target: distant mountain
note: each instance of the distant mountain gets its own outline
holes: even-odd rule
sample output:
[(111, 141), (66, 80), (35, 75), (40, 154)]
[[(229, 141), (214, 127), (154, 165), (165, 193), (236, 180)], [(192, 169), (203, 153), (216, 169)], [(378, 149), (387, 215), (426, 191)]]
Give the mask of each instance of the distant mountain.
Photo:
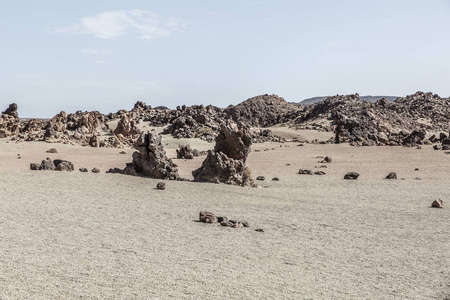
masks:
[[(389, 101), (391, 102), (395, 101), (398, 97), (394, 96), (373, 96), (369, 95), (367, 96), (360, 96), (360, 100), (366, 101), (375, 102), (380, 99), (385, 98)], [(306, 99), (298, 103), (304, 105), (304, 106), (316, 103), (320, 101), (322, 101), (330, 97), (331, 96), (322, 96), (320, 97), (315, 97)]]

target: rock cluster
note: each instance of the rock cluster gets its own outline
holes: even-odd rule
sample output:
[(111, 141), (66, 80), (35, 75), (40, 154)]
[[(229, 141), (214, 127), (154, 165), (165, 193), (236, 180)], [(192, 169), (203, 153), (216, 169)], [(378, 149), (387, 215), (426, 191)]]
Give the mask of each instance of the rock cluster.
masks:
[(246, 221), (228, 220), (228, 218), (223, 216), (221, 217), (216, 216), (214, 213), (203, 211), (202, 210), (199, 214), (199, 221), (205, 223), (212, 223), (210, 224), (216, 223), (220, 223), (221, 226), (228, 227), (237, 228), (250, 227), (249, 223)]
[(288, 123), (294, 124), (309, 125), (312, 129), (316, 129), (335, 132), (335, 143), (348, 142), (354, 145), (392, 145), (414, 146), (436, 142), (441, 140), (438, 132), (448, 132), (450, 125), (450, 100), (431, 93), (416, 92), (418, 93), (402, 98), (398, 98), (395, 102), (390, 102), (385, 99), (381, 99), (375, 102), (361, 101), (358, 94), (343, 96), (337, 95), (307, 107)]
[(251, 150), (251, 137), (248, 126), (239, 126), (233, 122), (228, 122), (227, 126), (222, 126), (220, 131), (216, 139), (216, 144), (214, 150), (209, 150), (207, 156), (202, 165), (199, 169), (193, 171), (194, 181), (224, 183), (242, 186), (256, 186), (250, 176), (250, 172), (246, 165), (246, 159)]
[(20, 141), (29, 141), (44, 140), (50, 143), (60, 143), (76, 145), (99, 147), (122, 147), (121, 143), (116, 137), (112, 136), (104, 138), (99, 137), (111, 133), (111, 131), (106, 124), (107, 120), (106, 116), (96, 111), (90, 112), (86, 112), (78, 111), (72, 114), (68, 114), (63, 111), (49, 120), (33, 119), (21, 121), (19, 126), (17, 136), (13, 137), (13, 140)]
[(42, 160), (41, 164), (33, 163), (30, 164), (30, 170), (47, 170), (66, 171), (72, 171), (74, 170), (74, 166), (72, 162), (64, 160), (58, 159), (53, 160), (49, 158), (44, 159), (46, 160)]

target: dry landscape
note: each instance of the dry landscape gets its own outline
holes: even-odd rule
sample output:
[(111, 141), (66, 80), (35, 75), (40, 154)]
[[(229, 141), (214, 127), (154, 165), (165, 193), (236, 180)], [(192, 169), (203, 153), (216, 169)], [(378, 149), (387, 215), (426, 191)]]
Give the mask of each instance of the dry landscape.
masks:
[[(262, 95), (225, 109), (208, 106), (179, 107), (175, 110), (151, 107), (139, 101), (132, 110), (106, 115), (95, 112), (60, 113), (50, 120), (19, 119), (15, 103), (2, 113), (0, 120), (0, 225), (0, 299), (202, 299), (447, 299), (450, 295), (450, 215), (446, 205), (450, 198), (449, 99), (419, 92), (389, 103), (385, 98), (373, 103), (358, 100), (358, 95), (336, 96), (306, 107), (291, 104), (276, 95)], [(348, 172), (359, 173), (357, 180), (344, 180)], [(384, 179), (390, 172), (393, 179)]]
[[(421, 149), (398, 147), (352, 147), (347, 144), (308, 144), (299, 148), (296, 143), (262, 143), (253, 145), (247, 163), (254, 177), (263, 175), (266, 180), (257, 182), (262, 188), (255, 188), (194, 182), (166, 181), (166, 190), (155, 190), (157, 179), (105, 173), (109, 168), (120, 167), (131, 160), (132, 149), (126, 149), (128, 154), (119, 154), (119, 149), (95, 148), (56, 144), (58, 154), (45, 153), (51, 144), (41, 142), (13, 143), (3, 139), (0, 143), (1, 176), (0, 199), (1, 248), (0, 253), (0, 292), (3, 299), (197, 299), (201, 298), (264, 299), (444, 299), (450, 291), (450, 217), (448, 209), (434, 209), (429, 206), (434, 199), (450, 199), (448, 170), (450, 166), (450, 155), (427, 146)], [(30, 171), (29, 164), (47, 157), (71, 160), (76, 167), (99, 168), (101, 173)], [(204, 210), (234, 218), (247, 220), (252, 228), (236, 229), (198, 222), (198, 213)], [(202, 157), (191, 160), (175, 159), (181, 176), (192, 179), (191, 172), (202, 164)], [(320, 166), (318, 156), (331, 156), (332, 162), (327, 165), (325, 176), (297, 174), (299, 169)], [(175, 148), (186, 141), (164, 136), (163, 141), (169, 157), (176, 157)], [(214, 144), (191, 138), (191, 147), (206, 150)], [(343, 174), (353, 170), (361, 174), (357, 181), (343, 181)], [(394, 170), (400, 179), (388, 181), (383, 177)], [(311, 130), (299, 134), (315, 135)], [(265, 232), (255, 232), (254, 228), (262, 228)], [(280, 181), (270, 180), (276, 176)]]

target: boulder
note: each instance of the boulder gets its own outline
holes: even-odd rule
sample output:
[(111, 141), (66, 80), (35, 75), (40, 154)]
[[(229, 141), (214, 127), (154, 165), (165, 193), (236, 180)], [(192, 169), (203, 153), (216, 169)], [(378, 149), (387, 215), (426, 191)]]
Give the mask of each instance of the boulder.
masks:
[(18, 111), (17, 113), (18, 107), (16, 103), (11, 103), (8, 108), (4, 111), (1, 113), (10, 116), (14, 118), (18, 118)]
[(436, 208), (443, 208), (443, 200), (439, 199), (436, 200), (435, 199), (431, 205), (431, 207)]
[(209, 223), (217, 223), (218, 221), (217, 216), (211, 212), (201, 211), (199, 214), (199, 220), (200, 222)]
[(384, 178), (387, 179), (397, 179), (397, 174), (395, 172), (391, 172)]
[(58, 160), (54, 160), (54, 163), (56, 167), (55, 170), (60, 171), (74, 171), (74, 166), (72, 162), (64, 160), (56, 159)]
[(134, 119), (130, 119), (127, 115), (124, 115), (120, 120), (117, 125), (116, 129), (114, 130), (114, 134), (119, 135), (119, 134), (123, 136), (124, 137), (132, 136), (138, 134), (140, 132), (136, 125), (136, 121)]
[(30, 165), (30, 170), (41, 170), (41, 166), (40, 164), (32, 163)]
[(163, 182), (158, 182), (156, 188), (156, 189), (161, 190), (165, 190), (165, 183)]
[(56, 167), (52, 160), (49, 158), (44, 159), (46, 160), (42, 160), (41, 166), (41, 170), (55, 170)]
[(179, 147), (180, 148), (176, 150), (177, 156), (177, 158), (182, 159), (193, 159), (194, 157), (193, 151), (190, 146), (189, 144), (185, 145), (181, 145), (180, 143)]

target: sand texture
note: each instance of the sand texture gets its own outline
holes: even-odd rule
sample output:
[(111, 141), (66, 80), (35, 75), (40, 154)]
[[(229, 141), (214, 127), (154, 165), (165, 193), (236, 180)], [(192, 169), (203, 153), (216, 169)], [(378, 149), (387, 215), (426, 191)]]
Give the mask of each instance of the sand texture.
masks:
[[(351, 147), (347, 145), (307, 145), (300, 147), (295, 143), (278, 144), (274, 143), (254, 144), (247, 162), (253, 177), (265, 176), (265, 181), (258, 181), (262, 188), (245, 188), (219, 184), (166, 181), (166, 190), (156, 190), (157, 179), (105, 173), (111, 167), (123, 168), (131, 159), (133, 149), (126, 149), (127, 154), (119, 154), (120, 150), (69, 146), (36, 142), (13, 144), (0, 139), (0, 299), (437, 299), (442, 300), (450, 294), (450, 154), (427, 146), (422, 149), (395, 147)], [(196, 222), (202, 209), (230, 218), (247, 220), (252, 228), (235, 229)], [(42, 161), (46, 157), (67, 159), (74, 163), (76, 172), (29, 171), (29, 163)], [(197, 140), (175, 140), (164, 135), (164, 141), (169, 157), (175, 157), (175, 149), (179, 143), (189, 142), (194, 149), (206, 150), (214, 145)], [(192, 179), (191, 171), (201, 165), (204, 156), (190, 160), (175, 159), (181, 176)], [(300, 168), (326, 171), (324, 176), (296, 174)], [(344, 180), (343, 176), (351, 170), (361, 174), (357, 181)], [(322, 165), (318, 156), (330, 156), (333, 161), (324, 168), (314, 168)], [(430, 208), (431, 202), (440, 197), (444, 202), (444, 209)], [(78, 172), (79, 167), (100, 168), (100, 174)], [(399, 180), (385, 180), (385, 176), (392, 171), (397, 173)], [(55, 146), (60, 153), (50, 154), (44, 151)], [(265, 232), (256, 232), (254, 228), (263, 228)], [(280, 181), (270, 180), (276, 176)]]

